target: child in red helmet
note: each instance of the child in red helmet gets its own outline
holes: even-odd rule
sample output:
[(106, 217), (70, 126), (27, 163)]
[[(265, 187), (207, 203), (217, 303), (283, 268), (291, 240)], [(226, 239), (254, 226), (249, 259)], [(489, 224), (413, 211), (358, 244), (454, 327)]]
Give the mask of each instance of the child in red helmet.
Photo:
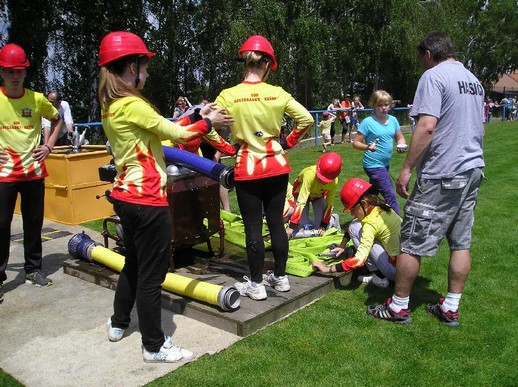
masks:
[[(52, 281), (42, 273), (42, 241), (41, 234), (44, 216), (45, 179), (48, 175), (45, 164), (45, 160), (51, 152), (62, 126), (62, 121), (57, 110), (46, 97), (40, 93), (24, 88), (24, 82), (29, 61), (23, 48), (11, 43), (3, 46), (0, 50), (0, 76), (3, 81), (0, 91), (0, 213), (0, 304), (3, 300), (3, 282), (7, 279), (6, 272), (8, 262), (11, 237), (10, 227), (15, 207), (16, 198), (20, 193), (24, 235), (24, 269), (26, 282), (42, 287), (52, 286)], [(41, 146), (41, 124), (42, 118), (48, 119), (55, 131)]]
[[(300, 237), (304, 236), (304, 227), (309, 226), (317, 230), (317, 235), (322, 235), (324, 231), (330, 224), (333, 218), (332, 214), (338, 180), (342, 166), (342, 160), (339, 154), (331, 152), (320, 157), (315, 165), (304, 168), (299, 174), (293, 185), (294, 209), (286, 232), (289, 237)], [(313, 208), (313, 219), (309, 220), (310, 207), (310, 203)], [(338, 227), (340, 226), (333, 221), (333, 226)]]
[[(241, 295), (257, 300), (267, 299), (265, 284), (278, 291), (284, 292), (290, 290), (290, 284), (285, 272), (288, 253), (288, 242), (282, 217), (290, 171), (290, 165), (284, 149), (293, 147), (315, 123), (311, 114), (287, 92), (280, 87), (266, 83), (269, 73), (277, 69), (277, 61), (271, 44), (264, 36), (255, 35), (249, 37), (238, 50), (239, 59), (244, 63), (245, 71), (244, 80), (236, 86), (223, 90), (215, 100), (217, 106), (224, 108), (235, 120), (235, 124), (230, 126), (235, 141), (241, 146), (237, 155), (234, 173), (236, 194), (245, 227), (246, 249), (250, 273), (244, 280), (235, 284)], [(262, 234), (263, 218), (263, 208), (271, 238), (272, 249), (275, 259), (274, 270), (263, 275), (265, 248)], [(280, 138), (282, 122), (286, 112), (297, 124), (287, 137)]]
[[(348, 241), (350, 236), (357, 250), (355, 256), (347, 258), (342, 262), (328, 267), (323, 262), (314, 261), (312, 265), (320, 271), (325, 273), (347, 271), (351, 271), (366, 266), (370, 274), (358, 276), (358, 280), (364, 283), (371, 283), (378, 287), (385, 288), (389, 285), (389, 280), (395, 281), (396, 258), (399, 253), (399, 241), (401, 226), (401, 219), (390, 206), (373, 193), (371, 184), (359, 178), (352, 178), (345, 183), (340, 193), (340, 198), (344, 208), (344, 212), (350, 211), (354, 219), (350, 224), (344, 242)], [(344, 250), (345, 242), (341, 246), (332, 250), (339, 258)]]
[(158, 113), (157, 109), (141, 94), (148, 76), (147, 68), (150, 60), (155, 54), (149, 51), (141, 38), (131, 32), (111, 32), (102, 39), (99, 52), (99, 96), (102, 124), (109, 141), (114, 156), (117, 173), (111, 195), (124, 232), (125, 262), (120, 274), (114, 299), (114, 312), (107, 322), (108, 339), (113, 342), (121, 340), (130, 323), (132, 308), (136, 305), (142, 341), (142, 355), (145, 362), (175, 362), (187, 360), (193, 356), (192, 352), (174, 345), (170, 337), (164, 335), (161, 325), (161, 285), (168, 271), (172, 230), (172, 222), (166, 192), (167, 173), (161, 139), (168, 139), (178, 143), (186, 144), (204, 135), (213, 127), (220, 129), (232, 123), (232, 117), (223, 113), (221, 109), (213, 109), (210, 104), (200, 110), (199, 114), (187, 118), (191, 122), (184, 122), (185, 127), (170, 121)]

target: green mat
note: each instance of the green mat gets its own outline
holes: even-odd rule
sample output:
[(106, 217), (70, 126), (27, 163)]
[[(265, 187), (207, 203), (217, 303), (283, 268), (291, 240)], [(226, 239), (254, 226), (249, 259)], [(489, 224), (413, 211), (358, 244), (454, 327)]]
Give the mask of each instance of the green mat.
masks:
[[(325, 261), (330, 257), (321, 257), (317, 255), (329, 251), (327, 247), (331, 244), (340, 244), (344, 235), (333, 228), (326, 230), (323, 236), (294, 239), (289, 240), (289, 250), (286, 271), (289, 274), (301, 277), (307, 277), (314, 273), (315, 269), (310, 264), (316, 260)], [(240, 216), (223, 210), (221, 210), (221, 218), (224, 224), (225, 230), (225, 240), (242, 247), (245, 248), (244, 224)], [(265, 222), (263, 224), (263, 234), (265, 237), (265, 247), (267, 250), (271, 249), (267, 226)], [(333, 265), (340, 261), (334, 261)]]

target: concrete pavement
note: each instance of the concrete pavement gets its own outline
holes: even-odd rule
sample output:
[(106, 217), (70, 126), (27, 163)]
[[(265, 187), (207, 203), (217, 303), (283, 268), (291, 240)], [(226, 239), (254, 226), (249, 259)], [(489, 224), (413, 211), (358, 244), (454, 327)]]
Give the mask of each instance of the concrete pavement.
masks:
[[(105, 321), (112, 313), (113, 291), (108, 289), (63, 273), (62, 263), (69, 258), (68, 241), (72, 235), (84, 231), (82, 227), (65, 225), (48, 221), (44, 222), (43, 271), (55, 284), (47, 289), (24, 284), (22, 230), (21, 216), (15, 215), (12, 224), (10, 258), (7, 270), (7, 280), (4, 284), (5, 296), (0, 308), (0, 367), (26, 386), (141, 386), (178, 368), (182, 364), (147, 364), (142, 359), (141, 348), (141, 336), (138, 330), (138, 320), (134, 309), (131, 325), (123, 339), (117, 343), (108, 342), (106, 335)], [(219, 352), (239, 340), (238, 336), (210, 326), (193, 319), (162, 309), (162, 326), (166, 334), (172, 335), (174, 342), (194, 352), (196, 357)], [(94, 241), (103, 242), (100, 234), (89, 230), (84, 230)]]

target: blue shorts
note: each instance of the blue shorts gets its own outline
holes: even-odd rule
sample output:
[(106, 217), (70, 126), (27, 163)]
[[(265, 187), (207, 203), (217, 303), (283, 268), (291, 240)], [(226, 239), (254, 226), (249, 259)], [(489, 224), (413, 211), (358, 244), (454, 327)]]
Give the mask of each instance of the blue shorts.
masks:
[(482, 176), (482, 168), (476, 168), (447, 179), (427, 179), (419, 178), (416, 182), (410, 196), (405, 205), (401, 233), (401, 251), (416, 256), (434, 256), (442, 240), (446, 237), (449, 244), (450, 250), (466, 250), (470, 248), (472, 236), (472, 227), (474, 223), (474, 209)]

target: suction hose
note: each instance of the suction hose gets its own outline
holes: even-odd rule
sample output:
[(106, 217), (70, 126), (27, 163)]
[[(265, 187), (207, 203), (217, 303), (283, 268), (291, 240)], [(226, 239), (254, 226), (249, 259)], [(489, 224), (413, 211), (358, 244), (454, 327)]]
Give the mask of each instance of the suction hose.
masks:
[[(163, 289), (176, 294), (188, 297), (215, 305), (219, 306), (223, 311), (233, 311), (239, 308), (240, 304), (240, 294), (234, 286), (222, 286), (200, 281), (173, 273), (167, 273), (164, 281), (161, 285)], [(68, 245), (69, 254), (74, 258), (85, 260), (90, 262), (94, 261), (102, 264), (118, 272), (123, 269), (125, 261), (125, 257), (109, 249), (94, 241), (84, 233), (76, 234), (69, 240)]]
[(176, 148), (165, 146), (163, 148), (166, 162), (177, 164), (191, 169), (217, 181), (223, 186), (228, 189), (234, 188), (234, 167), (230, 166), (227, 166), (199, 156), (195, 154)]

